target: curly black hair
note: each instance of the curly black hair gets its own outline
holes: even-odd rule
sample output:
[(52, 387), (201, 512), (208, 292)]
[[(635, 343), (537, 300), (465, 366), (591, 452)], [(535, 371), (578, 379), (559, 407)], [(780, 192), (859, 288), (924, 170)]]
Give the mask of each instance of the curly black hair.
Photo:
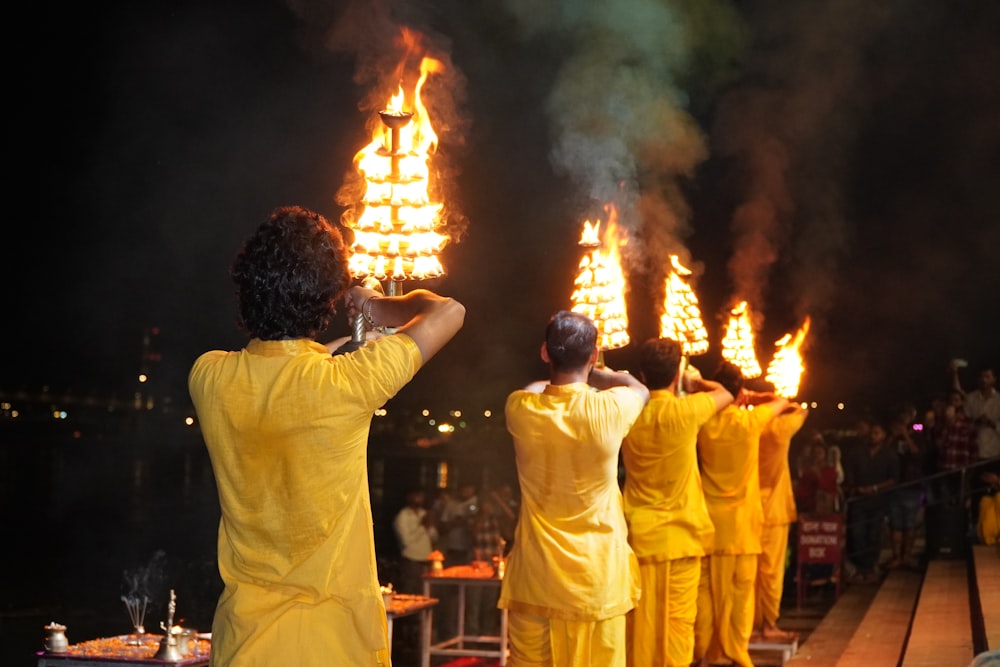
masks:
[(351, 277), (348, 271), (348, 250), (342, 234), (320, 214), (301, 206), (285, 206), (274, 209), (270, 215), (242, 245), (231, 266), (230, 274), (235, 284), (240, 316), (239, 326), (253, 337), (265, 340), (314, 338), (329, 325), (337, 301), (349, 286)]

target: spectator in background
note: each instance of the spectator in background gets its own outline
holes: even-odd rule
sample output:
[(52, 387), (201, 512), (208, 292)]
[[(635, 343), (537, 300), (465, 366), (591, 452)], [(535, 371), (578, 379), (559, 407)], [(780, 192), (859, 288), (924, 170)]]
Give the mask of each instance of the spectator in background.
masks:
[(876, 421), (869, 415), (862, 415), (856, 419), (854, 430), (845, 434), (838, 439), (838, 444), (841, 451), (842, 459), (846, 465), (846, 460), (853, 455), (854, 450), (862, 451), (867, 449), (870, 438), (871, 430)]
[(843, 486), (845, 478), (845, 474), (843, 463), (842, 450), (837, 444), (833, 444), (828, 447), (827, 459), (828, 465), (834, 470), (834, 482), (828, 485), (830, 492), (834, 495), (833, 502), (833, 512), (842, 512), (844, 505), (844, 499)]
[(871, 428), (867, 441), (860, 448), (852, 450), (845, 462), (845, 483), (848, 499), (848, 542), (850, 558), (857, 569), (854, 583), (875, 583), (880, 580), (879, 563), (883, 529), (889, 506), (887, 490), (894, 485), (899, 477), (899, 456), (887, 443), (887, 432), (881, 424), (875, 423)]
[(400, 592), (411, 594), (421, 594), (423, 590), (422, 578), (428, 567), (428, 558), (434, 549), (434, 543), (439, 535), (432, 521), (432, 516), (425, 507), (425, 495), (422, 490), (414, 489), (407, 493), (404, 506), (394, 518), (393, 526), (401, 552), (400, 579), (396, 588)]
[(496, 504), (497, 510), (497, 518), (500, 524), (500, 531), (505, 543), (504, 556), (509, 552), (513, 544), (515, 528), (520, 510), (520, 503), (515, 495), (511, 484), (504, 482), (490, 494)]
[(472, 527), (479, 509), (479, 502), (476, 485), (464, 482), (459, 488), (457, 498), (450, 498), (444, 505), (438, 518), (438, 525), (441, 532), (441, 541), (445, 558), (444, 567), (469, 564), (473, 558), (473, 536)]
[(796, 484), (795, 493), (797, 511), (802, 514), (829, 514), (841, 510), (841, 491), (837, 468), (829, 461), (829, 451), (824, 438), (819, 432), (814, 432), (805, 451), (810, 459), (801, 470)]
[(959, 377), (959, 365), (954, 360), (951, 365), (953, 380), (953, 388), (963, 394), (965, 412), (975, 425), (977, 430), (978, 458), (989, 459), (1000, 456), (1000, 398), (1000, 393), (996, 388), (996, 377), (994, 369), (988, 365), (982, 368), (979, 375), (979, 384), (978, 389), (965, 393), (962, 389)]
[(938, 421), (933, 444), (937, 473), (952, 473), (937, 479), (933, 487), (935, 502), (959, 503), (963, 493), (961, 471), (979, 458), (975, 426), (964, 411), (964, 397), (960, 391), (954, 389), (949, 395), (947, 404), (943, 412), (943, 419)]
[[(472, 524), (473, 548), (473, 567), (497, 566), (492, 559), (504, 550), (504, 539), (502, 535), (498, 507), (491, 494), (487, 493), (483, 497)], [(471, 586), (466, 593), (467, 605), (465, 623), (466, 635), (499, 634), (499, 613), (496, 606), (499, 596), (499, 589), (494, 587)]]
[(1000, 543), (1000, 463), (995, 463), (990, 465), (981, 473), (980, 478), (984, 486), (978, 509), (976, 528), (977, 538), (981, 544), (992, 545)]
[(912, 412), (904, 411), (894, 418), (890, 427), (889, 448), (895, 450), (899, 457), (899, 486), (890, 493), (890, 516), (891, 538), (893, 556), (889, 564), (890, 569), (916, 566), (912, 559), (912, 551), (915, 531), (923, 499), (923, 489), (920, 481), (930, 472), (929, 457), (930, 450), (923, 435), (913, 430)]

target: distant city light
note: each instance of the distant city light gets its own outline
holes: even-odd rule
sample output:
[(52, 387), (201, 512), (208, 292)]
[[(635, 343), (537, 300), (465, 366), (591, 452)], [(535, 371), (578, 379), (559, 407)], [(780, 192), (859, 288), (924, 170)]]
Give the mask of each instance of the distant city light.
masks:
[(462, 414), (461, 410), (453, 410), (449, 413), (452, 417), (459, 418), (463, 415)]
[(814, 400), (811, 404), (812, 409), (816, 409), (818, 407), (818, 403), (815, 401)]
[(489, 418), (492, 416), (492, 411), (488, 409), (485, 409), (483, 413), (484, 417)]
[(845, 404), (842, 402), (838, 402), (837, 405), (837, 409), (841, 411), (843, 411), (845, 408)]
[(194, 418), (190, 416), (186, 416), (184, 421), (185, 425), (189, 426), (193, 426), (195, 422)]
[(138, 377), (138, 382), (143, 383), (147, 382), (148, 378), (147, 374), (141, 373)]
[(382, 417), (387, 416), (387, 410), (384, 408), (380, 408), (375, 410), (375, 416)]
[(425, 417), (429, 416), (430, 415), (430, 411), (428, 409), (424, 409), (421, 411), (421, 415)]
[(441, 423), (437, 428), (440, 433), (450, 433), (454, 432), (455, 428), (453, 425), (446, 423)]

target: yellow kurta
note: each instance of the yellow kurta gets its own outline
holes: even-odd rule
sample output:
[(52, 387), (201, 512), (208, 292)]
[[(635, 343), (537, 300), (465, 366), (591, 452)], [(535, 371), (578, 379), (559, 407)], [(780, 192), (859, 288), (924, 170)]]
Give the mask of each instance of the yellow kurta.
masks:
[(774, 415), (773, 407), (763, 405), (750, 409), (731, 404), (715, 415), (703, 426), (698, 435), (698, 452), (706, 501), (715, 530), (713, 554), (755, 554), (760, 552), (760, 528), (763, 522), (763, 511), (760, 493), (759, 449), (761, 432)]
[(639, 561), (643, 588), (636, 610), (629, 618), (627, 637), (630, 665), (688, 665), (692, 662), (697, 591), (701, 557), (712, 544), (714, 529), (707, 509), (698, 466), (696, 444), (698, 430), (716, 412), (714, 400), (708, 393), (696, 393), (679, 398), (668, 389), (651, 390), (651, 398), (624, 441), (622, 451), (625, 470), (624, 501), (630, 542)]
[(413, 340), (405, 335), (393, 335), (369, 343), (354, 353), (332, 357), (326, 347), (310, 340), (252, 341), (238, 352), (209, 351), (197, 359), (189, 375), (189, 387), (216, 478), (222, 515), (218, 540), (218, 564), (224, 587), (214, 617), (212, 664), (229, 667), (267, 667), (278, 664), (324, 666), (337, 663), (363, 666), (389, 664), (385, 612), (378, 583), (367, 472), (367, 443), (372, 413), (403, 387), (420, 368), (420, 352)]
[(641, 412), (644, 402), (636, 392), (623, 386), (597, 392), (583, 382), (564, 385), (548, 385), (541, 394), (518, 390), (509, 395), (505, 407), (507, 426), (513, 439), (521, 496), (521, 510), (497, 606), (532, 615), (574, 621), (599, 621), (627, 613), (633, 606), (640, 593), (636, 558), (628, 543), (622, 500), (616, 471), (622, 439)]
[(630, 544), (641, 562), (647, 559), (661, 560), (704, 555), (706, 546), (711, 547), (714, 531), (705, 500), (698, 464), (696, 444), (699, 428), (715, 414), (715, 403), (708, 393), (697, 393), (679, 398), (667, 389), (651, 391), (650, 400), (623, 442), (622, 452), (626, 475), (623, 494)]
[(754, 585), (757, 555), (761, 550), (761, 532), (763, 513), (760, 492), (759, 450), (761, 432), (775, 414), (771, 406), (761, 405), (752, 409), (729, 405), (710, 419), (698, 433), (698, 451), (706, 500), (715, 529), (714, 546), (706, 564), (710, 582), (711, 614), (700, 598), (696, 631), (703, 634), (710, 625), (703, 620), (710, 617), (712, 639), (697, 638), (696, 645), (711, 647), (708, 659), (713, 661), (721, 657), (714, 653), (721, 650), (728, 658), (745, 667), (751, 666), (747, 649), (754, 619)]
[(775, 625), (780, 614), (780, 604), (783, 592), (787, 546), (790, 526), (797, 518), (789, 461), (789, 451), (792, 438), (801, 428), (808, 414), (808, 410), (797, 406), (778, 415), (768, 423), (760, 437), (760, 481), (762, 505), (764, 515), (761, 536), (761, 553), (759, 557), (755, 589), (755, 625), (759, 626), (764, 622)]
[(778, 415), (767, 424), (760, 436), (759, 474), (764, 523), (768, 525), (783, 525), (796, 522), (797, 514), (789, 462), (789, 451), (792, 438), (801, 429), (808, 414), (807, 409), (796, 406), (793, 410)]

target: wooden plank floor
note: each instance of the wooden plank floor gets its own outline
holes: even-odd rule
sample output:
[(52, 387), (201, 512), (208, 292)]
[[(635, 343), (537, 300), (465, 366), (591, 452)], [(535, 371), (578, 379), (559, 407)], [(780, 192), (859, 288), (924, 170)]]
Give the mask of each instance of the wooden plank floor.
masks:
[(973, 546), (977, 582), (987, 643), (989, 650), (1000, 650), (1000, 544), (990, 546), (986, 545), (977, 545)]
[(838, 660), (878, 591), (878, 585), (849, 585), (833, 607), (799, 647), (795, 655), (784, 664), (791, 666), (808, 667), (836, 667)]
[(842, 667), (858, 665), (897, 665), (903, 651), (917, 599), (921, 589), (922, 573), (897, 570), (889, 573), (836, 664)]
[(929, 562), (913, 620), (910, 636), (902, 662), (902, 667), (963, 667), (973, 659), (972, 628), (971, 623), (967, 565), (965, 559), (950, 560), (933, 560)]

